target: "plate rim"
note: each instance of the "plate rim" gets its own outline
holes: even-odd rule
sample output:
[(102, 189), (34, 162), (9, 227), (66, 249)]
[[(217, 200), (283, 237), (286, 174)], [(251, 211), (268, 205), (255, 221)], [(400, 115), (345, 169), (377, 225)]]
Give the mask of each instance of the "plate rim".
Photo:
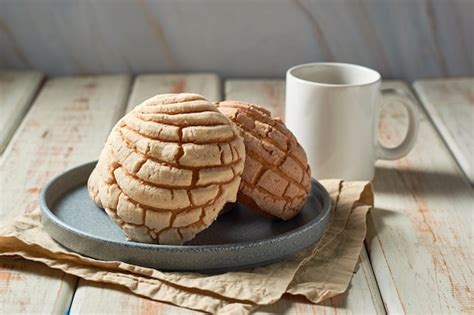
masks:
[[(332, 203), (329, 194), (323, 185), (315, 179), (311, 178), (312, 185), (315, 184), (323, 197), (322, 209), (321, 213), (309, 222), (293, 230), (282, 233), (277, 236), (253, 241), (226, 244), (192, 245), (170, 245), (151, 243), (142, 243), (134, 241), (128, 241), (129, 243), (107, 239), (77, 229), (67, 224), (56, 216), (49, 207), (46, 199), (46, 195), (53, 185), (60, 179), (67, 174), (78, 170), (82, 168), (93, 168), (97, 164), (98, 160), (87, 162), (68, 169), (55, 176), (44, 185), (40, 193), (39, 202), (41, 214), (54, 224), (74, 234), (79, 237), (84, 237), (94, 241), (110, 244), (116, 246), (137, 248), (137, 249), (173, 252), (205, 252), (230, 251), (263, 246), (284, 240), (286, 241), (308, 231), (315, 227), (316, 222), (324, 221), (331, 215)], [(77, 186), (82, 184), (78, 182)]]

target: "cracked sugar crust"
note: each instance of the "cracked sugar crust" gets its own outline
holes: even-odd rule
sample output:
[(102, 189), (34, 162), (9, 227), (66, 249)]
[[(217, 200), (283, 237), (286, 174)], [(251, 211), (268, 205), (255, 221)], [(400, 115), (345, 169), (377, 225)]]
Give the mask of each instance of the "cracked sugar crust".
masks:
[(196, 94), (183, 93), (158, 95), (147, 100), (121, 119), (112, 130), (102, 151), (99, 160), (88, 181), (88, 187), (91, 198), (118, 224), (130, 239), (141, 242), (167, 244), (181, 244), (192, 239), (196, 234), (205, 229), (215, 220), (226, 203), (236, 201), (245, 159), (245, 147), (239, 129), (203, 97)]
[(238, 200), (250, 207), (254, 208), (271, 216), (287, 220), (299, 213), (307, 198), (311, 185), (311, 175), (305, 152), (296, 139), (279, 118), (272, 118), (270, 112), (260, 106), (236, 101), (224, 101), (214, 103), (218, 110), (228, 117), (243, 133), (246, 150), (246, 156), (245, 163)]

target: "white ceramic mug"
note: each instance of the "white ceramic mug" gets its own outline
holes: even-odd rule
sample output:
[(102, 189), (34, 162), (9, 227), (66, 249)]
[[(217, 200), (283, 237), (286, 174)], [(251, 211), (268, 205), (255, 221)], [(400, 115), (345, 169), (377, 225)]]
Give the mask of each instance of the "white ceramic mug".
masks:
[(340, 63), (312, 63), (295, 66), (287, 71), (286, 82), (286, 96), (285, 119), (286, 125), (295, 135), (307, 153), (313, 177), (318, 179), (331, 178), (339, 178), (349, 180), (373, 180), (375, 169), (374, 163), (378, 159), (392, 160), (401, 158), (408, 153), (413, 146), (416, 139), (418, 128), (417, 112), (413, 102), (407, 100), (406, 94), (402, 103), (407, 108), (409, 122), (408, 129), (405, 139), (396, 147), (390, 148), (383, 146), (378, 139), (377, 132), (379, 115), (382, 104), (381, 93), (401, 94), (398, 90), (380, 90), (381, 76), (377, 71), (362, 66)]

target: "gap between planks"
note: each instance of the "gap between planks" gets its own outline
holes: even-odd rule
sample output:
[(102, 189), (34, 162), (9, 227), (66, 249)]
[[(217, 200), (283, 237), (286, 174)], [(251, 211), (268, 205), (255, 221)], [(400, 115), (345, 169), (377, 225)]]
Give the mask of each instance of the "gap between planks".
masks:
[(0, 156), (1, 156), (18, 126), (28, 110), (43, 80), (43, 76), (41, 73), (34, 71), (14, 71), (0, 70), (0, 124), (2, 132), (0, 134)]
[(474, 122), (474, 78), (451, 78), (449, 79), (443, 79), (421, 80), (415, 82), (413, 86), (422, 104), (439, 133), (457, 161), (460, 167), (464, 172), (472, 185), (474, 185), (474, 169), (473, 165), (474, 157), (474, 132), (472, 126)]
[[(112, 126), (123, 112), (131, 83), (130, 77), (119, 75), (115, 76), (74, 77), (50, 79), (45, 83), (27, 114), (22, 121), (4, 154), (0, 170), (0, 199), (2, 203), (0, 210), (0, 218), (7, 220), (26, 212), (30, 212), (38, 208), (38, 197), (40, 189), (51, 177), (72, 166), (96, 159)], [(2, 259), (0, 263), (0, 275), (8, 281), (1, 283), (0, 310), (5, 313), (64, 313), (71, 301), (75, 283), (77, 278), (59, 271), (31, 261), (12, 259)]]
[[(424, 111), (420, 110), (420, 127), (419, 136), (413, 150), (405, 157), (396, 161), (377, 161), (374, 183), (375, 206), (369, 215), (368, 235), (366, 241), (370, 258), (384, 303), (389, 313), (443, 314), (450, 313), (466, 313), (474, 311), (472, 253), (473, 225), (472, 207), (474, 200), (473, 191), (453, 158)], [(385, 106), (379, 124), (380, 137), (388, 142), (394, 134), (402, 134), (406, 129), (406, 113), (402, 107), (392, 104)], [(382, 82), (382, 87), (400, 89), (413, 95), (405, 83), (398, 81)]]

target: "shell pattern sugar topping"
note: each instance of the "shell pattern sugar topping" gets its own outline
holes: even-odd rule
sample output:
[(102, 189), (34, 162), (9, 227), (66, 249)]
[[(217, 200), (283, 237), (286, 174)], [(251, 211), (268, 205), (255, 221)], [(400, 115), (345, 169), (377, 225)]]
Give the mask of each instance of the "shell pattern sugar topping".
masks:
[(246, 150), (246, 157), (241, 186), (238, 197), (239, 201), (250, 207), (258, 209), (268, 214), (286, 220), (296, 215), (300, 211), (306, 200), (310, 189), (310, 169), (307, 163), (306, 154), (294, 136), (279, 119), (271, 117), (271, 113), (259, 106), (235, 101), (224, 101), (215, 104), (221, 112), (239, 127), (243, 133)]
[(97, 205), (105, 209), (108, 214), (122, 229), (130, 239), (141, 242), (154, 242), (164, 244), (180, 244), (191, 239), (198, 233), (208, 227), (217, 217), (226, 202), (235, 202), (244, 165), (245, 151), (243, 140), (238, 129), (222, 114), (202, 96), (195, 94), (166, 94), (156, 96), (145, 101), (121, 119), (113, 129), (100, 156), (99, 161), (89, 179), (88, 185), (90, 194)]

